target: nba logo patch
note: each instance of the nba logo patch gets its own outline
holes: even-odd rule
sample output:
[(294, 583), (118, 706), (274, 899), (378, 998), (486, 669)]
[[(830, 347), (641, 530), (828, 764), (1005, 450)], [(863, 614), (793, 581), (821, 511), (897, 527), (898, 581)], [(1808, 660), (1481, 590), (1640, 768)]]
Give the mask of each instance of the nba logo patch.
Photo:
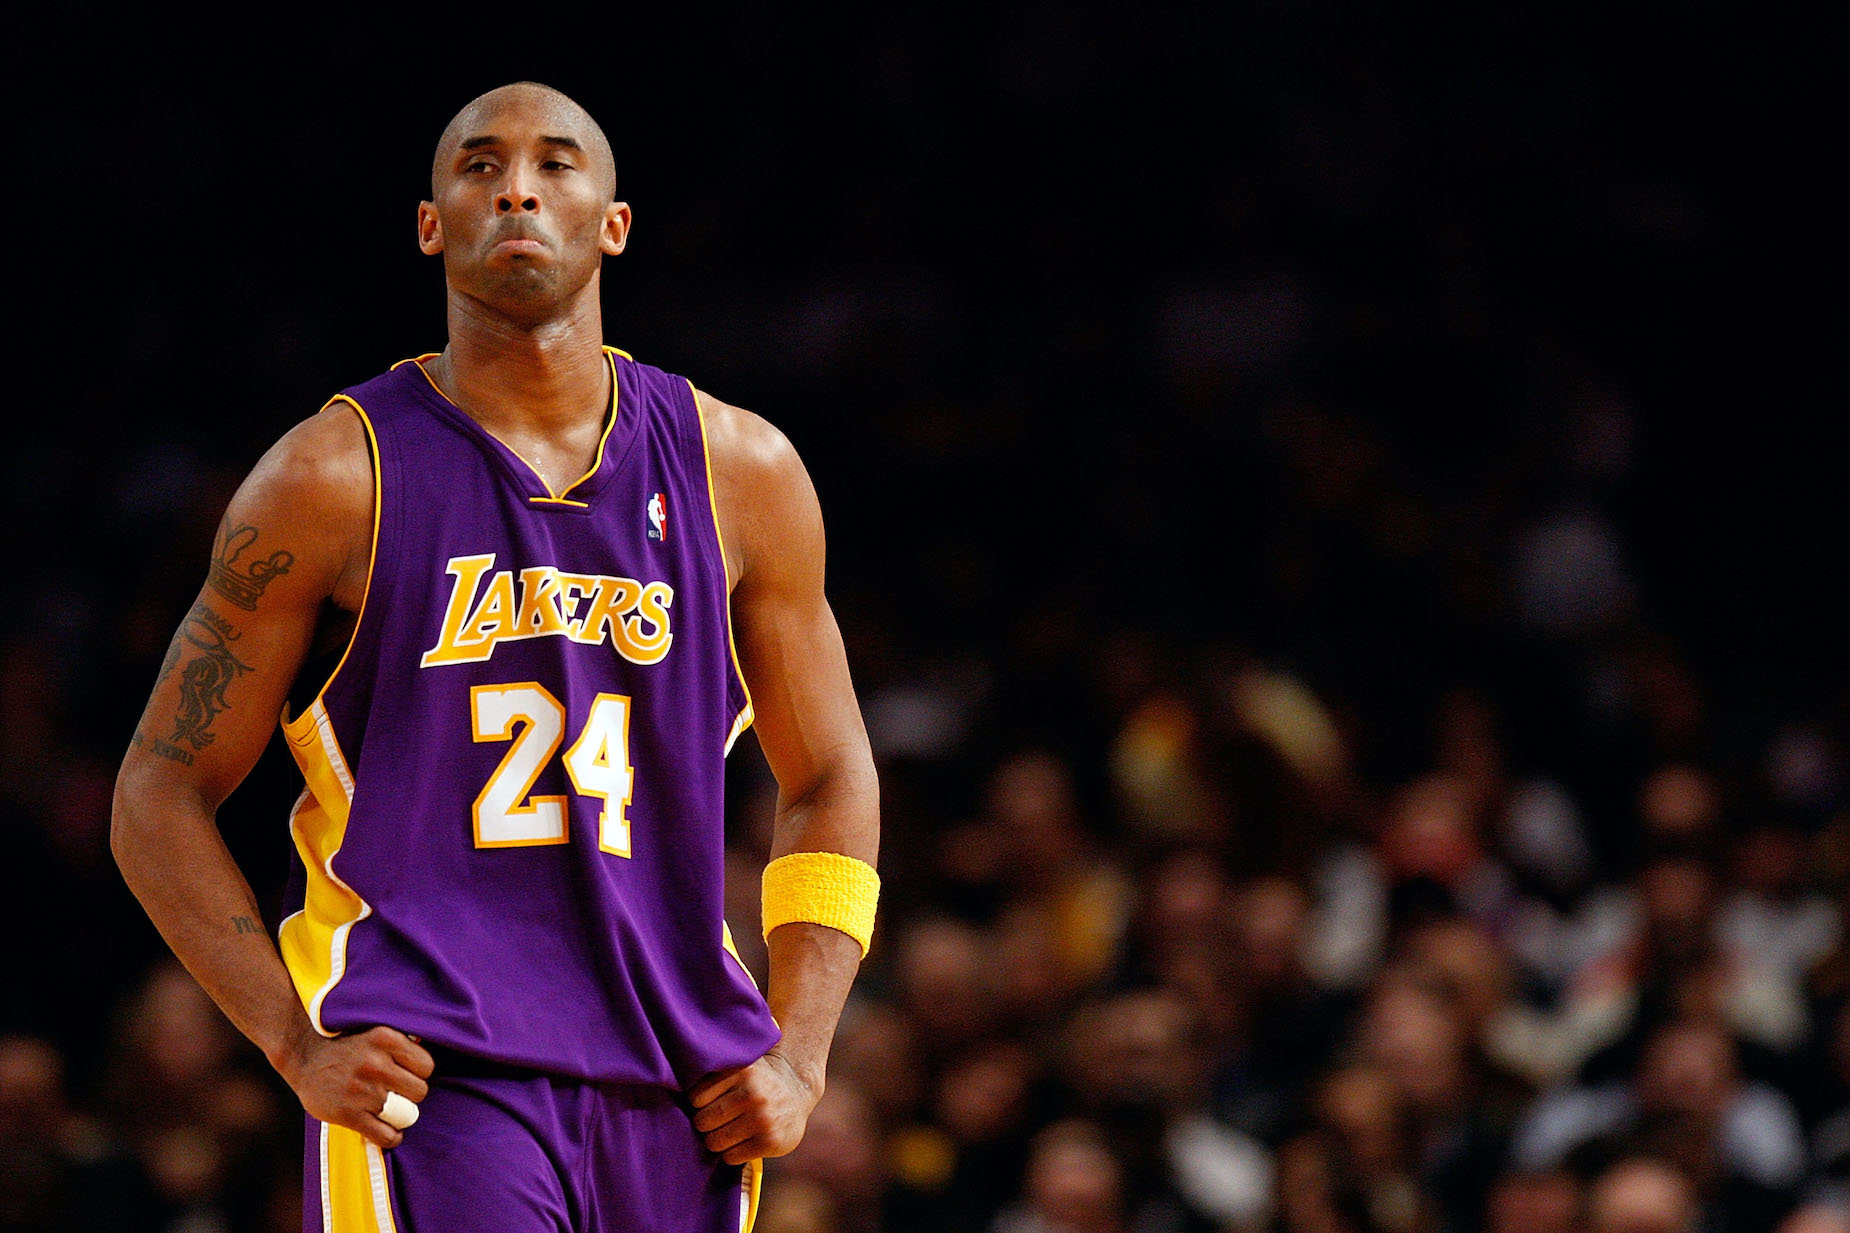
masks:
[(665, 541), (667, 520), (665, 493), (656, 493), (647, 501), (646, 511), (648, 523), (648, 538), (655, 541)]

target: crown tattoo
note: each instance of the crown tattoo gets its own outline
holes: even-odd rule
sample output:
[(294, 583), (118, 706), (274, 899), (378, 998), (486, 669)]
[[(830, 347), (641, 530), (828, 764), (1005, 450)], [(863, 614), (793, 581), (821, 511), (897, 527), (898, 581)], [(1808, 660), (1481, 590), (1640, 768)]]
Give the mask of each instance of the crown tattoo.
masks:
[(229, 531), (209, 570), (209, 584), (229, 602), (247, 611), (254, 611), (257, 601), (274, 578), (288, 572), (295, 559), (292, 553), (280, 549), (267, 557), (240, 561), (241, 554), (254, 543), (258, 535), (256, 527), (243, 525)]

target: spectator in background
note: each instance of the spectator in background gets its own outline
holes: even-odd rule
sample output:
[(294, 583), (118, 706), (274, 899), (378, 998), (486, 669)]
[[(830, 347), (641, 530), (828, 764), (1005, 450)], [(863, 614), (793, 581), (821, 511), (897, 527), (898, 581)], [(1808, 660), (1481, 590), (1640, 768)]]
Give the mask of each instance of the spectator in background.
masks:
[(1204, 1031), (1215, 1040), (1229, 1039), (1243, 1031), (1249, 997), (1242, 988), (1268, 977), (1247, 968), (1257, 961), (1263, 971), (1270, 957), (1256, 952), (1245, 926), (1251, 921), (1259, 931), (1295, 928), (1291, 905), (1281, 905), (1282, 911), (1246, 913), (1228, 877), (1225, 864), (1214, 849), (1187, 846), (1171, 848), (1151, 861), (1138, 880), (1138, 894), (1125, 947), (1122, 979), (1135, 983), (1156, 983), (1184, 992), (1203, 1019)]
[(1832, 1200), (1808, 1202), (1794, 1210), (1779, 1227), (1779, 1233), (1850, 1233), (1850, 1213), (1840, 1197)]
[(1173, 1210), (1180, 1217), (1222, 1228), (1254, 1226), (1263, 1220), (1272, 1205), (1273, 1167), (1270, 1153), (1254, 1139), (1216, 1120), (1208, 1111), (1207, 1062), (1201, 1048), (1198, 1019), (1176, 992), (1138, 989), (1091, 1004), (1076, 1015), (1066, 1034), (1061, 1076), (1079, 1111), (1103, 1131), (1124, 1174), (1123, 1187), (1133, 1210)]
[(1017, 930), (1031, 930), (1047, 949), (1053, 987), (1040, 991), (1031, 1008), (1044, 1012), (1048, 999), (1070, 998), (1105, 976), (1119, 949), (1131, 906), (1131, 889), (1116, 861), (1090, 838), (1081, 817), (1070, 769), (1053, 754), (1035, 751), (1016, 754), (999, 764), (990, 781), (986, 801), (986, 823), (1000, 843), (997, 888), (1003, 913), (1015, 916), (1005, 924), (1005, 937)]
[(1278, 1193), (1274, 1227), (1278, 1233), (1407, 1233), (1427, 1227), (1425, 1197), (1417, 1192), (1371, 1196), (1336, 1146), (1312, 1130), (1293, 1137), (1280, 1150), (1278, 1160)]
[(1542, 1097), (1517, 1132), (1511, 1156), (1518, 1168), (1537, 1171), (1568, 1165), (1583, 1170), (1596, 1169), (1634, 1153), (1647, 1152), (1672, 1163), (1709, 1218), (1741, 1233), (1768, 1231), (1792, 1204), (1805, 1173), (1807, 1149), (1801, 1125), (1791, 1105), (1775, 1089), (1740, 1077), (1732, 1039), (1713, 1020), (1679, 1019), (1661, 1027), (1649, 1039), (1635, 1080), (1566, 1089)]
[(890, 1139), (890, 1157), (901, 1184), (892, 1197), (893, 1229), (927, 1231), (939, 1228), (980, 1226), (1011, 1197), (1019, 1182), (1031, 1134), (1044, 1120), (1041, 1064), (1037, 1055), (1020, 1043), (1004, 1038), (978, 1042), (950, 1059), (937, 1073), (925, 1122), (902, 1127)]
[(1462, 1233), (1476, 1228), (1492, 1183), (1503, 1162), (1511, 1115), (1492, 1091), (1491, 1076), (1457, 1006), (1423, 984), (1412, 969), (1392, 971), (1376, 986), (1357, 1032), (1358, 1053), (1392, 1081), (1411, 1136), (1413, 1170), (1432, 1206), (1439, 1233)]
[(991, 1233), (1134, 1233), (1127, 1209), (1124, 1170), (1100, 1128), (1081, 1119), (1056, 1123), (1038, 1135), (1031, 1147), (1021, 1202), (1003, 1211), (991, 1227)]
[(1835, 905), (1807, 885), (1805, 840), (1795, 827), (1765, 823), (1746, 830), (1731, 845), (1726, 886), (1717, 909), (1714, 927), (1718, 943), (1746, 969), (1742, 982), (1758, 990), (1762, 1008), (1755, 1020), (1756, 1037), (1774, 1049), (1790, 1050), (1800, 1043), (1809, 1029), (1806, 982), (1811, 971), (1836, 947), (1843, 935)]
[(802, 1143), (778, 1166), (777, 1177), (800, 1179), (809, 1197), (791, 1202), (790, 1211), (779, 1219), (811, 1221), (828, 1218), (831, 1233), (877, 1233), (886, 1226), (883, 1202), (887, 1185), (885, 1162), (881, 1152), (882, 1140), (867, 1101), (847, 1082), (829, 1082), (812, 1115)]
[[(25, 1036), (0, 1037), (0, 1229), (8, 1233), (45, 1233), (63, 1227), (74, 1212), (86, 1210), (85, 1195), (120, 1194), (120, 1181), (111, 1186), (107, 1166), (97, 1168), (105, 1150), (100, 1128), (74, 1115), (67, 1105), (63, 1056), (50, 1042)], [(108, 1212), (88, 1210), (93, 1224)], [(114, 1218), (124, 1220), (129, 1213), (119, 1209)]]
[(1803, 1073), (1806, 1081), (1799, 1087), (1799, 1101), (1809, 1126), (1813, 1186), (1822, 1194), (1850, 1211), (1850, 999), (1821, 1009), (1818, 1037)]
[(1702, 1219), (1687, 1180), (1676, 1169), (1650, 1158), (1633, 1158), (1617, 1162), (1598, 1177), (1589, 1187), (1587, 1221), (1588, 1233), (1697, 1233)]
[(929, 916), (899, 924), (894, 941), (897, 992), (900, 1006), (917, 1029), (916, 1041), (923, 1056), (932, 1062), (994, 1030), (998, 1017), (988, 938), (979, 927), (943, 917)]
[(1429, 1228), (1433, 1225), (1432, 1198), (1422, 1189), (1414, 1131), (1401, 1087), (1382, 1070), (1365, 1064), (1336, 1070), (1322, 1084), (1315, 1103), (1321, 1146), (1330, 1165), (1339, 1171), (1359, 1197), (1374, 1225), (1394, 1233)]
[(151, 968), (140, 990), (123, 1006), (102, 1088), (103, 1109), (139, 1168), (149, 1209), (164, 1212), (162, 1228), (190, 1221), (248, 1222), (263, 1209), (277, 1174), (266, 1163), (280, 1140), (293, 1146), (299, 1136), (292, 1134), (272, 1088), (244, 1067), (249, 1052), (238, 1050), (228, 1022), (187, 972), (169, 958)]
[(1341, 955), (1342, 961), (1325, 969), (1331, 983), (1350, 988), (1375, 970), (1394, 943), (1393, 932), (1460, 914), (1499, 934), (1513, 922), (1520, 904), (1511, 876), (1483, 840), (1478, 800), (1470, 782), (1457, 776), (1437, 773), (1417, 778), (1394, 792), (1372, 843), (1331, 849), (1317, 873), (1321, 902), (1317, 950), (1324, 955)]
[(1484, 1233), (1580, 1233), (1584, 1186), (1576, 1176), (1564, 1170), (1545, 1172), (1509, 1172), (1498, 1178), (1492, 1188), (1483, 1224)]
[(1481, 926), (1463, 918), (1436, 920), (1408, 934), (1401, 951), (1403, 969), (1413, 981), (1437, 996), (1457, 1015), (1462, 1032), (1483, 1066), (1495, 1051), (1497, 1039), (1514, 999), (1514, 978), (1509, 957)]
[(882, 1130), (889, 1132), (908, 1123), (915, 1115), (923, 1097), (925, 1076), (920, 1056), (917, 1030), (909, 1016), (889, 1004), (864, 1000), (850, 1000), (830, 1056), (829, 1081), (845, 1080), (862, 1093)]
[(802, 1177), (789, 1176), (781, 1179), (777, 1185), (763, 1192), (753, 1233), (838, 1233), (842, 1226), (833, 1199), (826, 1190)]
[[(1226, 970), (1220, 989), (1237, 1001), (1238, 1019), (1221, 1033), (1216, 1084), (1218, 1102), (1232, 1123), (1274, 1145), (1300, 1120), (1316, 1077), (1326, 1068), (1346, 1034), (1356, 1006), (1355, 995), (1313, 981), (1304, 963), (1311, 906), (1301, 885), (1280, 875), (1252, 879), (1239, 886), (1223, 910), (1232, 945), (1219, 948)], [(1207, 992), (1187, 983), (1173, 982), (1197, 1008), (1216, 1007), (1218, 1001)]]

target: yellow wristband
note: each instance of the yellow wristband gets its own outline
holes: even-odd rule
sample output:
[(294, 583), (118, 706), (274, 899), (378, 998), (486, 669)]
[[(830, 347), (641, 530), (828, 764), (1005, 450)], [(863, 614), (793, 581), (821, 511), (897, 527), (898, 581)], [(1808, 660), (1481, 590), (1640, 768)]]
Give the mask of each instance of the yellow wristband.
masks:
[(797, 852), (772, 860), (764, 869), (762, 883), (763, 931), (766, 938), (780, 925), (796, 922), (810, 922), (834, 928), (856, 939), (865, 957), (871, 941), (880, 884), (878, 875), (871, 864), (834, 852)]

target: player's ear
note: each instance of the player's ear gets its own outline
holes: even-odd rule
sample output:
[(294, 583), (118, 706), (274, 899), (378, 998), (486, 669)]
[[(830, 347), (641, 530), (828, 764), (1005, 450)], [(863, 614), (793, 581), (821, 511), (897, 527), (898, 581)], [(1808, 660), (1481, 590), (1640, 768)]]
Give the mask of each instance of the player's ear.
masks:
[(600, 240), (600, 248), (606, 255), (619, 255), (625, 248), (632, 220), (632, 210), (626, 202), (612, 202), (606, 209), (603, 231)]
[(441, 253), (444, 248), (440, 221), (433, 202), (420, 202), (418, 209), (418, 243), (421, 251), (427, 255), (435, 255)]

